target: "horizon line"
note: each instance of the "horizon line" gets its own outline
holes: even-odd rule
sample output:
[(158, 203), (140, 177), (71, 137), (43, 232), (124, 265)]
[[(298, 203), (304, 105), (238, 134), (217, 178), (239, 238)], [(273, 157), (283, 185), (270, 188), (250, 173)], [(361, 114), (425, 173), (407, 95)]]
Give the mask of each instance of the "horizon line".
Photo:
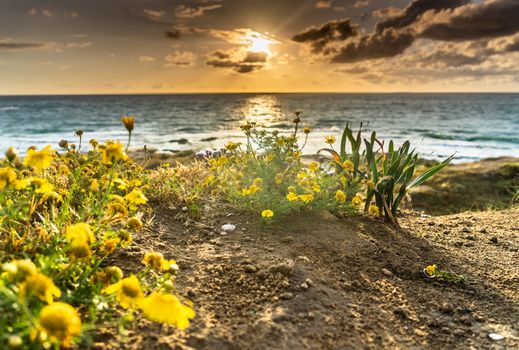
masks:
[(359, 91), (355, 92), (335, 91), (296, 91), (292, 92), (288, 91), (260, 91), (242, 92), (238, 91), (220, 92), (193, 92), (187, 91), (185, 92), (124, 92), (102, 93), (52, 93), (14, 94), (0, 94), (0, 97), (34, 97), (57, 96), (133, 96), (156, 95), (214, 95), (263, 94), (347, 94), (388, 94), (407, 94), (411, 95), (426, 94), (519, 94), (519, 91), (496, 91), (492, 92), (486, 91), (427, 91), (419, 92), (397, 91), (393, 92), (381, 91), (373, 91), (367, 92)]

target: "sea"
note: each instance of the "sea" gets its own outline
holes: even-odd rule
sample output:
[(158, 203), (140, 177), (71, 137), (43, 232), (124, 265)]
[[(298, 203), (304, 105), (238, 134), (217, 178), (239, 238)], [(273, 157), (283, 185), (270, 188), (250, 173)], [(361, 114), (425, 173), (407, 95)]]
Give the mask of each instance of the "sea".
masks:
[(408, 139), (422, 157), (430, 159), (441, 159), (455, 153), (455, 162), (468, 162), (490, 157), (511, 156), (519, 157), (519, 94), (509, 93), (486, 94), (437, 93), (351, 94), (287, 94), (256, 93), (252, 94), (196, 94), (126, 95), (36, 96), (0, 96), (0, 152), (4, 152), (9, 146), (14, 146), (22, 155), (29, 146), (42, 147), (49, 144), (56, 148), (61, 139), (77, 142), (74, 131), (83, 128), (85, 142), (90, 139), (126, 141), (127, 133), (120, 120), (123, 115), (135, 116), (136, 121), (131, 146), (144, 146), (174, 153), (184, 150), (200, 150), (220, 148), (229, 140), (239, 141), (245, 139), (239, 127), (247, 122), (254, 122), (261, 127), (288, 133), (293, 126), (294, 112), (301, 111), (302, 126), (308, 126), (312, 129), (304, 153), (311, 154), (326, 146), (323, 139), (327, 135), (336, 135), (338, 140), (348, 122), (356, 131), (362, 122), (366, 137), (374, 130), (387, 143), (393, 139), (397, 145)]

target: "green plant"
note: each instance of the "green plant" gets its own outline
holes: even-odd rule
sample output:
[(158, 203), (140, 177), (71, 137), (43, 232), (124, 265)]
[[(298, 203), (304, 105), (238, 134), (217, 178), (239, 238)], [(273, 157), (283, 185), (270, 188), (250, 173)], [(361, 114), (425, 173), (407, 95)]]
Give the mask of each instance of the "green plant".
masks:
[[(332, 148), (326, 148), (319, 150), (318, 154), (327, 153), (332, 154), (332, 162), (338, 172), (347, 172), (353, 178), (358, 177), (364, 179), (367, 184), (365, 206), (365, 211), (369, 210), (373, 198), (377, 207), (381, 209), (380, 214), (398, 226), (396, 216), (399, 205), (409, 190), (422, 184), (450, 163), (455, 155), (449, 157), (440, 163), (431, 167), (417, 177), (413, 178), (418, 162), (418, 155), (415, 151), (410, 149), (410, 142), (406, 141), (397, 149), (391, 139), (386, 153), (384, 149), (384, 141), (379, 140), (374, 130), (369, 139), (362, 138), (362, 124), (355, 136), (353, 131), (347, 123), (342, 135), (339, 153)], [(350, 147), (348, 152), (348, 143)]]

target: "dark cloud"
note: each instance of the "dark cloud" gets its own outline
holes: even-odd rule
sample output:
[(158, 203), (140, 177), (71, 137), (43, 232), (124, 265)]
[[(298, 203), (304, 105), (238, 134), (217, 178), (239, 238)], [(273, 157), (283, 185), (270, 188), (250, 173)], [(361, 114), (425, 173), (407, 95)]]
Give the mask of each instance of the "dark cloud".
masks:
[(170, 29), (172, 30), (167, 30), (165, 33), (166, 38), (176, 40), (180, 39), (181, 35), (181, 34), (180, 30), (176, 29)]
[[(480, 4), (473, 3), (469, 0), (413, 0), (403, 10), (397, 11), (392, 10), (392, 16), (376, 24), (373, 33), (361, 36), (356, 36), (357, 32), (349, 19), (330, 22), (318, 28), (311, 28), (293, 37), (293, 41), (309, 45), (312, 53), (319, 54), (331, 62), (336, 63), (350, 63), (373, 59), (394, 57), (401, 54), (419, 38), (424, 38), (442, 41), (477, 41), (483, 39), (490, 39), (510, 35), (519, 32), (519, 0), (488, 0)], [(441, 51), (434, 55), (429, 56), (430, 59), (450, 63), (454, 66), (477, 64), (481, 63), (488, 57), (495, 55), (497, 51), (487, 50), (478, 55)], [(518, 42), (508, 42), (506, 47), (500, 49), (500, 53), (517, 51)], [(343, 35), (335, 30), (337, 26), (350, 28), (349, 32), (345, 30)]]
[(46, 47), (48, 44), (43, 43), (31, 42), (20, 42), (4, 41), (0, 41), (0, 50), (15, 50), (34, 49), (38, 49)]
[(424, 20), (432, 24), (425, 23), (425, 29), (421, 32), (420, 37), (437, 40), (448, 41), (452, 41), (473, 40), (485, 38), (494, 38), (513, 34), (519, 31), (519, 0), (494, 0), (479, 4), (473, 4), (465, 6), (449, 14), (441, 13)]
[(398, 16), (391, 17), (384, 21), (377, 23), (375, 31), (377, 33), (381, 33), (386, 29), (390, 28), (395, 29), (399, 29), (407, 27), (414, 23), (427, 11), (437, 11), (457, 8), (470, 2), (470, 0), (413, 0)]
[(246, 52), (244, 57), (236, 51), (228, 52), (219, 50), (212, 53), (206, 64), (218, 68), (229, 68), (238, 73), (249, 73), (263, 68), (267, 62), (269, 56), (264, 52)]
[(331, 58), (331, 62), (336, 63), (349, 63), (372, 59), (391, 57), (398, 55), (405, 51), (415, 40), (413, 32), (398, 31), (391, 29), (386, 29), (383, 33), (364, 36), (358, 41), (348, 43), (336, 51)]
[(327, 45), (334, 42), (341, 42), (358, 34), (357, 29), (351, 23), (351, 19), (344, 19), (327, 23), (318, 28), (314, 27), (309, 28), (302, 32), (292, 37), (292, 40), (299, 43), (307, 43), (311, 45), (313, 54), (322, 52)]

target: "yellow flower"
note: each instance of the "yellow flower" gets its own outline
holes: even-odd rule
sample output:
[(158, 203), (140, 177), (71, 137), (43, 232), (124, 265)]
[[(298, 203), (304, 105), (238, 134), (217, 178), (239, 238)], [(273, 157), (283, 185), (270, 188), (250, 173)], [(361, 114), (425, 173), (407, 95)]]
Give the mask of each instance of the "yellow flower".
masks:
[(354, 170), (354, 164), (349, 160), (347, 160), (342, 163), (343, 170), (344, 169), (349, 172), (353, 172)]
[(328, 136), (325, 136), (325, 143), (331, 145), (333, 145), (336, 141), (336, 137), (332, 135)]
[(111, 284), (115, 283), (119, 281), (123, 278), (123, 272), (119, 267), (115, 266), (108, 266), (101, 271), (97, 272), (94, 278), (94, 281), (98, 281), (102, 283), (104, 285)]
[(230, 151), (232, 151), (236, 150), (238, 145), (234, 142), (230, 141), (226, 143), (225, 148)]
[(84, 241), (80, 239), (73, 239), (70, 244), (68, 248), (68, 253), (70, 257), (72, 260), (88, 258), (91, 256), (91, 249), (87, 241)]
[(20, 294), (23, 298), (27, 295), (33, 295), (39, 299), (49, 304), (53, 304), (53, 297), (61, 297), (61, 292), (54, 284), (52, 280), (48, 277), (40, 273), (37, 273), (26, 278), (20, 288)]
[(315, 162), (311, 162), (309, 166), (309, 170), (312, 172), (313, 172), (317, 171), (319, 167), (319, 163), (318, 163), (314, 161)]
[(3, 167), (5, 168), (0, 168), (0, 191), (4, 189), (6, 187), (15, 183), (17, 178), (15, 171), (8, 167)]
[(150, 266), (156, 270), (168, 271), (173, 270), (178, 270), (178, 266), (175, 260), (168, 260), (164, 258), (163, 254), (156, 252), (147, 252), (143, 258), (142, 263), (148, 266)]
[(301, 179), (305, 179), (307, 177), (307, 173), (304, 171), (302, 170), (298, 172), (297, 177), (297, 178)]
[(255, 178), (253, 182), (253, 185), (257, 187), (261, 187), (263, 183), (263, 179), (259, 178)]
[(90, 187), (90, 192), (94, 193), (98, 193), (100, 189), (100, 187), (99, 182), (95, 179), (93, 180), (92, 181)]
[(128, 220), (126, 224), (127, 227), (134, 230), (139, 231), (142, 229), (143, 225), (143, 224), (140, 218), (134, 216), (129, 219)]
[(374, 205), (370, 205), (368, 211), (370, 215), (377, 216), (380, 214), (380, 210), (378, 206)]
[(313, 192), (319, 193), (321, 190), (321, 189), (320, 185), (317, 184), (313, 184), (312, 189)]
[(249, 186), (249, 188), (250, 194), (254, 194), (255, 193), (259, 190), (257, 186), (253, 184), (254, 185)]
[(37, 172), (41, 173), (42, 171), (50, 166), (55, 156), (55, 152), (50, 149), (52, 147), (49, 145), (40, 151), (35, 150), (37, 149), (30, 148), (28, 151), (23, 163), (25, 165), (34, 168)]
[(294, 152), (293, 154), (293, 158), (295, 159), (299, 159), (301, 156), (301, 152), (297, 151), (299, 152)]
[(116, 294), (116, 297), (120, 304), (124, 308), (135, 308), (142, 299), (143, 297), (143, 293), (141, 289), (140, 283), (136, 276), (132, 275), (130, 277), (122, 279), (122, 280), (105, 288), (103, 291), (108, 294)]
[(296, 192), (296, 188), (293, 186), (289, 186), (287, 189), (288, 192), (290, 193), (294, 193)]
[(298, 196), (298, 195), (293, 192), (289, 192), (286, 197), (288, 201), (292, 202), (293, 201), (297, 201), (299, 197)]
[(341, 190), (337, 190), (335, 196), (336, 200), (341, 203), (345, 203), (346, 199), (346, 197), (345, 193)]
[(22, 190), (26, 189), (30, 184), (31, 186), (31, 179), (29, 178), (25, 179), (23, 179), (16, 181), (14, 185), (17, 190)]
[(432, 277), (433, 276), (436, 274), (436, 268), (437, 268), (436, 264), (432, 264), (434, 265), (430, 265), (425, 268), (424, 271), (426, 274), (427, 275)]
[(123, 116), (121, 119), (126, 129), (130, 132), (134, 129), (134, 126), (135, 118), (130, 116)]
[(72, 337), (80, 335), (81, 329), (81, 320), (78, 313), (71, 305), (61, 302), (57, 302), (50, 305), (45, 306), (40, 312), (38, 320), (38, 330), (40, 334), (40, 340), (44, 342), (48, 340), (53, 343), (58, 343), (64, 347), (68, 347), (72, 345)]
[(89, 142), (89, 143), (92, 147), (92, 148), (96, 149), (99, 144), (99, 142), (95, 139), (91, 139)]
[(111, 142), (110, 143), (109, 142), (104, 150), (103, 148), (103, 162), (104, 164), (108, 164), (119, 160), (126, 160), (127, 156), (123, 149), (124, 149), (124, 147), (121, 143)]
[(144, 314), (149, 320), (157, 322), (170, 324), (180, 329), (186, 329), (189, 325), (189, 320), (195, 317), (195, 312), (192, 308), (181, 303), (179, 299), (175, 296), (170, 294), (163, 294), (155, 292), (144, 299), (140, 304), (140, 306)]
[(303, 131), (305, 134), (309, 134), (311, 132), (311, 128), (307, 127), (304, 127)]
[(303, 194), (305, 195), (300, 195), (299, 198), (305, 203), (309, 203), (314, 200), (314, 195), (312, 194)]
[(13, 147), (9, 147), (5, 153), (5, 155), (7, 159), (9, 162), (13, 162), (17, 157), (17, 153), (16, 151)]
[(133, 189), (130, 193), (125, 196), (124, 199), (128, 201), (130, 203), (136, 205), (146, 204), (148, 200), (141, 190), (137, 189)]
[(112, 239), (107, 239), (103, 241), (100, 247), (101, 252), (106, 256), (112, 254), (115, 250), (120, 242), (120, 239), (116, 238), (110, 238)]
[(283, 175), (282, 173), (278, 173), (277, 175), (276, 173), (275, 179), (275, 183), (277, 184), (281, 184), (283, 181)]
[(69, 241), (73, 241), (84, 242), (88, 244), (94, 243), (96, 239), (91, 229), (89, 224), (85, 223), (77, 223), (72, 225), (71, 225), (66, 228), (66, 237)]
[(243, 196), (247, 196), (251, 194), (251, 190), (249, 188), (245, 188), (244, 190), (243, 188), (241, 192)]
[(30, 178), (30, 182), (33, 187), (34, 185), (35, 191), (36, 193), (40, 193), (43, 194), (54, 191), (54, 186), (47, 181), (46, 179), (33, 177), (34, 178)]
[(352, 205), (356, 207), (362, 205), (364, 199), (361, 194), (356, 194), (354, 198), (352, 200)]
[(2, 264), (2, 269), (9, 280), (13, 282), (19, 282), (23, 281), (28, 277), (32, 276), (38, 273), (38, 269), (32, 261), (28, 259), (24, 259), (22, 260), (14, 260), (8, 263)]
[(263, 210), (261, 214), (263, 218), (267, 218), (265, 219), (271, 218), (275, 215), (274, 214), (272, 210)]

